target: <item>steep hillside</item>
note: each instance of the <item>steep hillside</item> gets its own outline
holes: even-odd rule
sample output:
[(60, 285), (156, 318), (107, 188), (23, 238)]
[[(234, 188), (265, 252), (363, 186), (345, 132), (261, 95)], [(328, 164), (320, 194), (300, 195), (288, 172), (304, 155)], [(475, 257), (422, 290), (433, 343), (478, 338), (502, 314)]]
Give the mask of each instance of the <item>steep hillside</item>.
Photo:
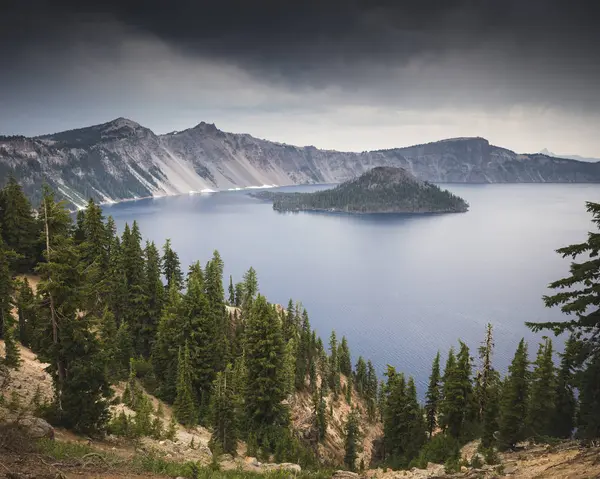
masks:
[(131, 120), (120, 118), (104, 124), (32, 138), (20, 136), (0, 137), (0, 183), (4, 182), (9, 174), (14, 174), (23, 185), (27, 194), (35, 201), (39, 199), (41, 185), (45, 180), (74, 205), (80, 206), (90, 197), (103, 202), (252, 186), (342, 182), (355, 177), (376, 166), (395, 166), (404, 168), (419, 179), (434, 182), (487, 183), (522, 182), (600, 182), (600, 164), (551, 157), (539, 153), (523, 155), (491, 145), (484, 138), (459, 138), (403, 148), (358, 153), (321, 150), (311, 146), (299, 147), (258, 139), (246, 134), (226, 133), (205, 122), (184, 131), (158, 135)]

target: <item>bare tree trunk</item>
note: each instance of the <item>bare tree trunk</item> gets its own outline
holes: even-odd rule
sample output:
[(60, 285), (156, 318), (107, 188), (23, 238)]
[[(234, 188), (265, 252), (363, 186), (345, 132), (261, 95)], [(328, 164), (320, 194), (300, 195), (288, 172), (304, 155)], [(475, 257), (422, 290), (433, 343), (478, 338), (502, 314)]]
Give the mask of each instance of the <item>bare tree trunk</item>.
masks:
[[(57, 399), (59, 410), (62, 410), (61, 396), (62, 396), (63, 385), (65, 381), (65, 372), (63, 363), (60, 358), (60, 352), (56, 360), (58, 376)], [(48, 292), (50, 303), (51, 318), (52, 324), (53, 342), (56, 347), (58, 344), (58, 327), (57, 316), (54, 303), (54, 300), (51, 292)], [(46, 198), (44, 198), (45, 233), (46, 238), (47, 260), (50, 261), (50, 252), (49, 227), (47, 204)], [(53, 278), (49, 277), (49, 282), (51, 282)]]

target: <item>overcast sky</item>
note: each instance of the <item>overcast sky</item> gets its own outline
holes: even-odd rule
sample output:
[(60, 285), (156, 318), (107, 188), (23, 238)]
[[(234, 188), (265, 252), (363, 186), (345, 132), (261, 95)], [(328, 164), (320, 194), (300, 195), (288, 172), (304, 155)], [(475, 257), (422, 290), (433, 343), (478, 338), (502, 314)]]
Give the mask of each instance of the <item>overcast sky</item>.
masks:
[(416, 1), (258, 0), (110, 0), (80, 1), (9, 0), (0, 13), (0, 134), (42, 134), (99, 123), (123, 116), (136, 121), (158, 133), (187, 128), (205, 120), (226, 131), (245, 132), (271, 140), (343, 150), (363, 150), (407, 145), (458, 136), (484, 136), (493, 143), (526, 153), (546, 148), (557, 153), (600, 157), (600, 24), (598, 2), (583, 0), (420, 0)]

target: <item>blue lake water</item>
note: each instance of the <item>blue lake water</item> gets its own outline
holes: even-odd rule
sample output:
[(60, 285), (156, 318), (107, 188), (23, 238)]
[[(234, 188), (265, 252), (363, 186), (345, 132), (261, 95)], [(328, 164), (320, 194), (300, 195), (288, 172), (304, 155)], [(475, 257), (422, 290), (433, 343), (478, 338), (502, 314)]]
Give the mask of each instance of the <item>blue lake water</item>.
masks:
[[(541, 298), (549, 282), (567, 275), (569, 262), (553, 252), (558, 247), (586, 240), (586, 232), (594, 228), (585, 209), (585, 200), (600, 201), (600, 185), (519, 184), (515, 185), (441, 185), (470, 202), (470, 212), (463, 214), (413, 216), (366, 216), (273, 212), (271, 205), (249, 197), (245, 191), (141, 200), (104, 207), (106, 214), (112, 215), (121, 231), (125, 223), (137, 219), (144, 237), (161, 245), (170, 237), (184, 267), (198, 259), (204, 264), (217, 248), (225, 262), (226, 282), (230, 273), (236, 282), (251, 265), (258, 271), (260, 291), (272, 302), (287, 304), (289, 297), (301, 301), (308, 311), (313, 326), (326, 342), (332, 328), (348, 338), (354, 363), (359, 354), (372, 359), (380, 374), (388, 363), (414, 376), (422, 393), (434, 355), (439, 349), (443, 354), (461, 338), (471, 347), (474, 357), (488, 321), (494, 325), (496, 349), (495, 364), (504, 372), (521, 337), (530, 341), (530, 355), (534, 354), (541, 335), (534, 335), (525, 326), (524, 321), (555, 320), (564, 316), (558, 310), (545, 308)], [(326, 186), (298, 186), (283, 190), (312, 191)]]

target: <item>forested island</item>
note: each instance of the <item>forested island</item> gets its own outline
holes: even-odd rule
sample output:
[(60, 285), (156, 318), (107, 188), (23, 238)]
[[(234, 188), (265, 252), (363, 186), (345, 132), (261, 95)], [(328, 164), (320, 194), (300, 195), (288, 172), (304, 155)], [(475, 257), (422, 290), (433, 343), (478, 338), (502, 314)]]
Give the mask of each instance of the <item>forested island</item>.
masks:
[(331, 189), (309, 193), (289, 193), (262, 191), (250, 195), (257, 198), (272, 201), (274, 210), (284, 212), (311, 211), (340, 212), (364, 214), (387, 213), (421, 214), (426, 213), (452, 213), (467, 212), (469, 204), (461, 198), (428, 182), (419, 180), (403, 168), (391, 167), (376, 167), (357, 178), (343, 183)]

